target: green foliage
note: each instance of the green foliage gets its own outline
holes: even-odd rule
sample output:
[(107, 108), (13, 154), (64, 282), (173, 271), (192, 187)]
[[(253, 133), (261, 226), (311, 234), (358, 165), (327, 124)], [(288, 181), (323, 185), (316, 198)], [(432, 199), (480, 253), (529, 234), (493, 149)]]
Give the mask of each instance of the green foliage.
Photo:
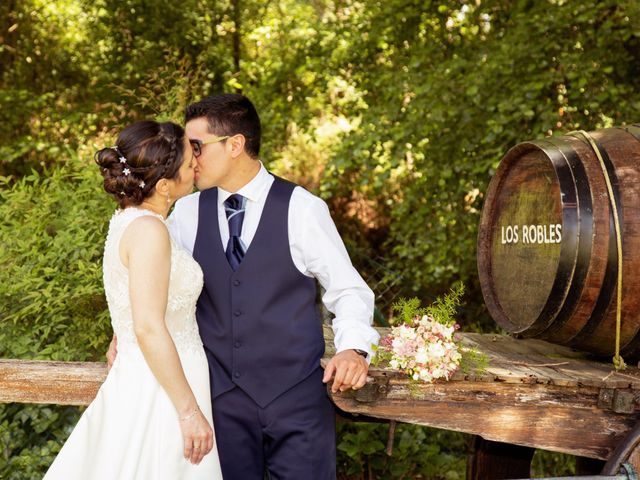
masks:
[(384, 251), (391, 269), (402, 273), (407, 296), (418, 295), (425, 303), (458, 279), (464, 282), (472, 300), (464, 313), (464, 323), (477, 321), (485, 312), (480, 300), (475, 258), (477, 229), (484, 191), (501, 157), (517, 142), (581, 128), (589, 130), (636, 121), (640, 100), (638, 2), (631, 0), (588, 3), (575, 1), (511, 2), (496, 1), (428, 3), (406, 0), (390, 2), (365, 2), (367, 9), (345, 19), (345, 29), (364, 33), (349, 37), (350, 46), (343, 61), (361, 95), (359, 107), (348, 115), (359, 119), (359, 126), (343, 136), (340, 149), (326, 166), (320, 191), (336, 210), (348, 211), (351, 205), (350, 224), (359, 226), (346, 229), (348, 240), (375, 254)]
[(0, 357), (65, 360), (95, 360), (103, 355), (108, 343), (110, 324), (102, 287), (101, 259), (108, 220), (116, 205), (101, 191), (101, 182), (97, 169), (91, 160), (75, 158), (73, 163), (50, 172), (46, 177), (34, 172), (11, 185), (5, 183), (0, 196), (0, 263), (3, 267), (0, 271), (0, 319), (2, 326), (0, 333)]
[(387, 456), (385, 449), (389, 428), (389, 424), (373, 424), (361, 423), (353, 424), (339, 423), (337, 426), (338, 456), (337, 460), (340, 479), (409, 479), (450, 480), (463, 479), (465, 475), (466, 449), (467, 439), (464, 434), (444, 431), (416, 425), (397, 424), (392, 457)]
[(449, 293), (436, 299), (437, 300), (426, 308), (426, 314), (434, 318), (439, 322), (449, 326), (456, 324), (456, 320), (455, 316), (460, 305), (462, 296), (464, 295), (464, 283), (459, 283), (453, 286)]
[(576, 474), (576, 457), (569, 455), (540, 450), (536, 450), (532, 460), (531, 469), (531, 474), (532, 478), (540, 478), (552, 476), (571, 476)]
[[(263, 161), (275, 172), (307, 186), (327, 201), (340, 231), (365, 279), (376, 277), (380, 263), (386, 268), (378, 284), (395, 286), (375, 293), (393, 297), (418, 298), (418, 304), (429, 304), (459, 281), (468, 289), (457, 319), (466, 331), (495, 329), (482, 303), (475, 262), (477, 226), (487, 184), (501, 157), (517, 142), (578, 129), (590, 130), (638, 121), (640, 105), (640, 3), (635, 0), (580, 1), (576, 0), (516, 1), (332, 1), (187, 0), (177, 3), (140, 0), (10, 0), (0, 3), (0, 171), (0, 309), (0, 357), (94, 360), (102, 356), (110, 333), (100, 281), (100, 258), (105, 229), (113, 205), (100, 191), (99, 180), (90, 160), (90, 145), (132, 120), (151, 116), (180, 120), (187, 102), (219, 91), (242, 91), (255, 102), (264, 123)], [(49, 454), (40, 450), (49, 440), (63, 438), (73, 415), (58, 407), (0, 406), (2, 433), (52, 419), (42, 445), (31, 435), (16, 434), (0, 459), (0, 478), (38, 478)], [(420, 444), (423, 450), (437, 449), (438, 435), (428, 435)], [(447, 467), (427, 478), (444, 478)], [(352, 445), (368, 440), (355, 436)]]
[(79, 411), (78, 407), (44, 406), (7, 404), (0, 406), (0, 444), (2, 448), (0, 452), (0, 478), (7, 480), (40, 480), (65, 441), (79, 417)]
[(489, 363), (489, 359), (487, 355), (474, 348), (462, 347), (460, 351), (462, 356), (459, 367), (460, 371), (466, 375), (470, 374), (481, 375), (486, 371)]
[[(101, 190), (101, 179), (90, 155), (81, 156), (67, 151), (69, 163), (42, 176), (34, 172), (12, 184), (3, 178), (3, 187), (0, 191), (0, 310), (0, 358), (47, 359), (73, 361), (102, 359), (112, 333), (102, 287), (101, 258), (108, 219), (115, 206)], [(10, 480), (41, 479), (80, 416), (77, 407), (7, 404), (0, 407), (0, 478)]]
[(414, 297), (409, 299), (401, 298), (392, 306), (394, 311), (398, 312), (398, 316), (393, 318), (390, 322), (393, 324), (402, 324), (413, 325), (416, 318), (426, 315), (427, 309), (421, 306), (420, 298)]
[(438, 322), (448, 326), (456, 325), (456, 320), (455, 316), (464, 294), (464, 284), (458, 283), (451, 288), (449, 292), (445, 295), (437, 297), (433, 303), (426, 307), (421, 307), (420, 299), (416, 297), (410, 299), (400, 298), (393, 306), (393, 310), (398, 312), (398, 317), (392, 318), (391, 323), (405, 324), (413, 326), (416, 319), (426, 315), (432, 317)]

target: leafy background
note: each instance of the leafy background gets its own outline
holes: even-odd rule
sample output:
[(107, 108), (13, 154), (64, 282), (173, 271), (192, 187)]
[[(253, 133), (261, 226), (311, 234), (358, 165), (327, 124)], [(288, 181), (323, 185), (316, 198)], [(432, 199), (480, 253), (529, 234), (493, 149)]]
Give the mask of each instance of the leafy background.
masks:
[[(377, 320), (387, 317), (392, 298), (416, 295), (426, 304), (459, 280), (468, 288), (459, 319), (464, 329), (487, 331), (495, 328), (483, 305), (475, 265), (475, 243), (484, 190), (501, 157), (517, 142), (578, 129), (590, 130), (639, 121), (640, 100), (640, 3), (635, 0), (468, 0), (309, 0), (185, 0), (179, 3), (157, 0), (3, 0), (0, 9), (0, 357), (69, 360), (101, 360), (111, 334), (101, 284), (100, 261), (106, 225), (114, 207), (101, 192), (92, 152), (111, 143), (117, 129), (132, 121), (149, 117), (180, 120), (187, 103), (211, 93), (241, 91), (255, 101), (264, 125), (264, 147), (261, 157), (269, 168), (308, 187), (327, 201), (355, 263), (379, 296)], [(467, 436), (409, 425), (399, 426), (394, 457), (385, 458), (386, 424), (339, 424), (340, 478), (464, 478)], [(79, 416), (79, 409), (71, 407), (0, 404), (0, 479), (40, 478)], [(534, 475), (572, 473), (574, 459), (540, 452), (534, 459)]]

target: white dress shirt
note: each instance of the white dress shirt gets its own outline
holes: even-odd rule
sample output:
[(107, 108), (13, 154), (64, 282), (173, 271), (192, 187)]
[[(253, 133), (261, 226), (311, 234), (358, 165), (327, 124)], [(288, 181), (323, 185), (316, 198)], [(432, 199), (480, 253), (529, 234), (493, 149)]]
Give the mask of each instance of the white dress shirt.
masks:
[[(352, 265), (342, 239), (339, 235), (325, 202), (301, 187), (295, 187), (290, 201), (288, 221), (289, 244), (294, 265), (303, 274), (317, 279), (325, 291), (322, 300), (324, 305), (335, 317), (332, 323), (335, 344), (337, 352), (349, 349), (360, 349), (369, 353), (367, 360), (372, 360), (372, 344), (377, 344), (380, 335), (371, 327), (374, 307), (374, 294)], [(236, 192), (247, 199), (241, 235), (241, 240), (248, 249), (255, 235), (266, 199), (274, 178), (261, 163), (260, 170), (252, 180)], [(192, 254), (196, 240), (199, 205), (199, 191), (179, 200), (168, 220), (169, 228), (174, 239)], [(223, 202), (233, 193), (218, 188), (218, 221), (222, 244), (225, 249), (229, 238), (228, 224)]]

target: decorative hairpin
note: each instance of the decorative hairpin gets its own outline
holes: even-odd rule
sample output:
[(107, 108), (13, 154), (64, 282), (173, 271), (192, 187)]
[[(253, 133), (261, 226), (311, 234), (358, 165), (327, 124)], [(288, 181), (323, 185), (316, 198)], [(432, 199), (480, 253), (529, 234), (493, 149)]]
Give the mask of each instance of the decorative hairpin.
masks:
[(116, 144), (116, 146), (109, 147), (114, 150), (118, 156), (119, 162), (126, 165), (127, 167), (127, 159), (119, 149), (119, 148)]

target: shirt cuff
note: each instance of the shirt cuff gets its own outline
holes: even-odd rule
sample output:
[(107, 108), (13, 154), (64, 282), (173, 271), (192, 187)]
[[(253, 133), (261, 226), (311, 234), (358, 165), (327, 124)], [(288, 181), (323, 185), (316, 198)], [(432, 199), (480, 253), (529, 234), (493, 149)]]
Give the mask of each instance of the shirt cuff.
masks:
[(359, 349), (367, 352), (366, 360), (369, 365), (373, 356), (373, 350), (372, 345), (377, 345), (379, 340), (379, 335), (376, 330), (369, 326), (366, 333), (359, 330), (353, 330), (343, 331), (337, 334), (334, 340), (334, 344), (336, 348), (336, 353), (351, 349)]

